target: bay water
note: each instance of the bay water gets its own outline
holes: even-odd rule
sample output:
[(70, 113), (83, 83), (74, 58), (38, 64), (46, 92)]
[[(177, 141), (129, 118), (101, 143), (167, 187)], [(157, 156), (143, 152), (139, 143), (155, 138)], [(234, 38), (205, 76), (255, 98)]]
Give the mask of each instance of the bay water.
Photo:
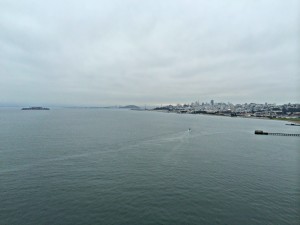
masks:
[(18, 109), (0, 109), (0, 225), (41, 224), (61, 225), (92, 224), (234, 224), (300, 224), (300, 137), (294, 137), (262, 135), (254, 135), (254, 130), (258, 129), (270, 132), (300, 133), (300, 127), (286, 126), (284, 121), (236, 118), (200, 115), (185, 115), (144, 111), (100, 109), (69, 109), (65, 108), (46, 111), (22, 111)]

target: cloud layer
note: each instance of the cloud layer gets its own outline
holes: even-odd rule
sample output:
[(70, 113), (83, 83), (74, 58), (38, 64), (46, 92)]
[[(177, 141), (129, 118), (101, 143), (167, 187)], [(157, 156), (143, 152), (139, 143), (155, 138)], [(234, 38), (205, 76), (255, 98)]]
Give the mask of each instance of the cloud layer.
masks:
[(153, 104), (158, 104), (209, 100), (239, 102), (299, 102), (300, 67), (299, 60), (300, 48), (299, 44), (300, 34), (300, 5), (298, 0), (226, 1), (172, 0), (157, 1), (119, 0), (79, 0), (73, 1), (5, 0), (0, 2), (0, 103), (76, 105)]

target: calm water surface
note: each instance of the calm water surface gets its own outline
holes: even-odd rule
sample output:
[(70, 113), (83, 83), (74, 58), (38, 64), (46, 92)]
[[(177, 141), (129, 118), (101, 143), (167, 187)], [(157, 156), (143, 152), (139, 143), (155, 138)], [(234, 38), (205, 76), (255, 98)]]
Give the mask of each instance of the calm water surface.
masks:
[[(300, 198), (299, 137), (257, 136), (253, 134), (255, 129), (274, 132), (300, 133), (300, 127), (285, 126), (285, 122), (253, 119), (247, 119), (194, 115), (187, 115), (119, 110), (79, 109), (53, 109), (49, 111), (22, 111), (18, 109), (0, 109), (0, 224), (8, 225), (31, 224), (73, 224), (218, 224), (299, 224)], [(187, 131), (190, 126), (192, 133)]]

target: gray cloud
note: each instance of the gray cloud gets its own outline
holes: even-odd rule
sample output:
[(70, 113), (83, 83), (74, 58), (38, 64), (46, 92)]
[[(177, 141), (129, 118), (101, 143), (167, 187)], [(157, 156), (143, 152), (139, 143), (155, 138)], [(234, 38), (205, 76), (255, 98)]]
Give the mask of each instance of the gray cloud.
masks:
[(300, 5), (298, 0), (226, 1), (171, 0), (159, 1), (115, 0), (88, 1), (74, 1), (2, 0), (0, 4), (0, 103), (83, 105), (108, 105), (132, 103), (137, 104), (153, 104), (197, 101), (207, 101), (213, 98), (217, 101), (247, 102), (299, 102), (299, 35), (299, 24)]

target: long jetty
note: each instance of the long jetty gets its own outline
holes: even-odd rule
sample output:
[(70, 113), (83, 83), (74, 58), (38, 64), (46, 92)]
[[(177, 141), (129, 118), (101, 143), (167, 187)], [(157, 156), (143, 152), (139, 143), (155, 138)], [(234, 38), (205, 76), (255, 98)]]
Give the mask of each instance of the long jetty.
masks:
[(299, 136), (300, 138), (300, 134), (295, 134), (281, 133), (275, 133), (265, 132), (261, 130), (255, 130), (254, 134), (255, 133), (257, 135), (269, 135), (284, 136)]

